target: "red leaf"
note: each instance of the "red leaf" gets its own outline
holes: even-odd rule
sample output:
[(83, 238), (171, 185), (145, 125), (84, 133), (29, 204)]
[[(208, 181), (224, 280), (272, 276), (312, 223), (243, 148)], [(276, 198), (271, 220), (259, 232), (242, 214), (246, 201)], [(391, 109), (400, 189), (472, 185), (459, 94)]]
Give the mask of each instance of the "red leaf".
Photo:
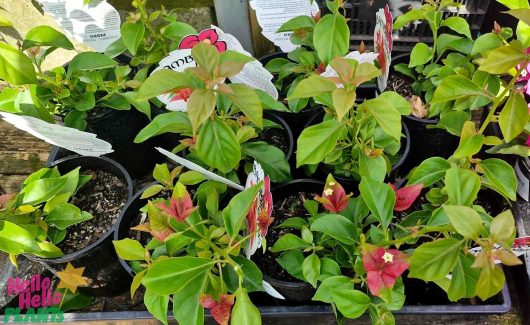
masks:
[(197, 207), (194, 207), (190, 196), (188, 192), (185, 192), (184, 196), (179, 198), (170, 198), (169, 205), (162, 203), (157, 204), (157, 207), (163, 212), (174, 218), (178, 221), (183, 221), (192, 214)]
[(406, 186), (402, 188), (398, 189), (392, 184), (388, 184), (395, 190), (396, 199), (394, 207), (394, 210), (400, 212), (409, 209), (414, 202), (421, 193), (421, 191), (423, 188), (423, 184), (418, 184), (414, 185)]
[(202, 294), (200, 298), (200, 304), (205, 308), (210, 309), (211, 314), (218, 324), (223, 325), (227, 325), (230, 317), (230, 313), (233, 305), (235, 296), (231, 294), (222, 295), (217, 303), (211, 296)]

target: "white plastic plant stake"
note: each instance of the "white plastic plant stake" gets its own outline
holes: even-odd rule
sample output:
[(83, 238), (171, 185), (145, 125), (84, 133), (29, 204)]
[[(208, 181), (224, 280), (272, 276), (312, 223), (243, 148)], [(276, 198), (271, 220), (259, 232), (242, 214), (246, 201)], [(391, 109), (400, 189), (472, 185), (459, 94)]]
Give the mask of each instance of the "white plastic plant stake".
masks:
[(379, 89), (382, 93), (386, 89), (390, 70), (391, 54), (393, 47), (392, 28), (393, 30), (393, 18), (388, 6), (387, 4), (384, 8), (380, 9), (376, 14), (376, 24), (374, 32), (374, 51), (379, 54), (378, 59), (377, 58), (382, 74), (377, 80)]
[(69, 150), (84, 156), (99, 156), (113, 152), (111, 144), (98, 138), (95, 134), (81, 131), (76, 129), (46, 122), (34, 117), (26, 116), (21, 116), (10, 113), (0, 112), (0, 116), (7, 122), (19, 129), (25, 131), (46, 142)]

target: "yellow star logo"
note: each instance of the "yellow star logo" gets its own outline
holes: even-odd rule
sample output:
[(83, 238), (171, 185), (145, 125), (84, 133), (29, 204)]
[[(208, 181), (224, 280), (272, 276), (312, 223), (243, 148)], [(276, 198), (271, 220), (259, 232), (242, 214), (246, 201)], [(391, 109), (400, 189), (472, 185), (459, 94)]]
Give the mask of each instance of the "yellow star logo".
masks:
[(57, 272), (56, 276), (61, 280), (56, 288), (63, 288), (67, 289), (73, 293), (77, 292), (77, 288), (81, 286), (81, 287), (88, 286), (88, 280), (82, 276), (84, 271), (85, 267), (75, 268), (69, 263), (68, 263), (66, 268), (62, 271)]

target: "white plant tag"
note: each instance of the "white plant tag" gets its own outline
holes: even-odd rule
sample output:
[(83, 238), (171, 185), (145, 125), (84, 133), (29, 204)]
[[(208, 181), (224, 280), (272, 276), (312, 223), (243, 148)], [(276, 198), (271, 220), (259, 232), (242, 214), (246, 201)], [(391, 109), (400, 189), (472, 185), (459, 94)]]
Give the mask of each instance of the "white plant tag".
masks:
[[(370, 63), (374, 64), (374, 61), (378, 59), (378, 53), (369, 52), (361, 53), (358, 51), (353, 51), (346, 55), (344, 58), (356, 60), (359, 64), (364, 63)], [(338, 76), (337, 72), (333, 69), (331, 65), (327, 65), (326, 70), (320, 75), (327, 78), (329, 78), (338, 77)], [(343, 84), (338, 84), (337, 87), (343, 88)]]
[(235, 189), (242, 191), (246, 188), (214, 173), (209, 171), (198, 165), (188, 160), (178, 156), (160, 147), (154, 148), (170, 159), (179, 164), (191, 170), (197, 171), (202, 174), (207, 178), (212, 180), (217, 181)]
[(272, 285), (267, 282), (263, 280), (262, 282), (262, 286), (265, 291), (271, 296), (275, 298), (285, 300), (285, 296), (284, 298)]
[(52, 16), (57, 23), (64, 29), (69, 36), (91, 47), (98, 52), (104, 52), (109, 45), (120, 38), (120, 30), (121, 20), (118, 11), (105, 0), (93, 0), (87, 5), (83, 4), (83, 0), (38, 0), (42, 5), (45, 12)]
[[(183, 38), (180, 43), (178, 49), (172, 52), (165, 58), (160, 61), (159, 65), (153, 72), (163, 69), (170, 69), (174, 71), (181, 72), (190, 67), (196, 67), (196, 64), (191, 55), (191, 48), (200, 42), (206, 42), (217, 47), (219, 52), (230, 50), (238, 52), (248, 56), (252, 56), (250, 53), (244, 50), (241, 44), (233, 35), (226, 33), (212, 24), (211, 28), (202, 31), (197, 35), (189, 35)], [(258, 60), (247, 63), (239, 74), (229, 78), (232, 83), (242, 83), (252, 88), (262, 90), (275, 99), (279, 98), (277, 90), (272, 82), (273, 76), (270, 72), (268, 72)], [(177, 111), (186, 111), (187, 107), (187, 98), (183, 97), (180, 93), (171, 93), (158, 96), (158, 99), (165, 104), (168, 110)]]
[(378, 62), (382, 73), (380, 77), (378, 77), (378, 89), (382, 92), (386, 89), (388, 82), (388, 78), (390, 70), (391, 56), (393, 45), (392, 31), (393, 25), (393, 18), (388, 6), (387, 4), (384, 9), (380, 9), (376, 14), (376, 24), (374, 32), (374, 51), (378, 53)]
[(255, 11), (257, 20), (262, 30), (263, 35), (277, 46), (284, 52), (290, 52), (298, 47), (290, 41), (291, 32), (285, 32), (277, 33), (278, 29), (286, 22), (295, 17), (305, 15), (311, 17), (316, 15), (320, 10), (316, 1), (304, 0), (253, 0), (249, 2), (251, 7)]
[[(518, 257), (528, 254), (530, 251), (530, 235), (525, 237), (520, 237), (515, 239), (512, 247), (511, 252), (515, 254)], [(475, 256), (482, 252), (482, 247), (475, 247), (468, 250), (468, 251)], [(494, 244), (494, 249), (498, 249), (507, 250), (498, 244)], [(500, 264), (502, 261), (495, 259), (495, 264)]]
[(517, 181), (517, 192), (521, 198), (528, 202), (530, 191), (530, 181), (524, 174), (521, 169), (519, 160), (518, 159), (515, 166), (515, 170)]
[(85, 156), (99, 156), (113, 152), (111, 144), (95, 137), (97, 136), (91, 133), (80, 131), (76, 129), (49, 123), (33, 117), (27, 116), (20, 116), (13, 114), (4, 112), (0, 112), (0, 116), (7, 122), (19, 129), (25, 131), (46, 142), (66, 149)]

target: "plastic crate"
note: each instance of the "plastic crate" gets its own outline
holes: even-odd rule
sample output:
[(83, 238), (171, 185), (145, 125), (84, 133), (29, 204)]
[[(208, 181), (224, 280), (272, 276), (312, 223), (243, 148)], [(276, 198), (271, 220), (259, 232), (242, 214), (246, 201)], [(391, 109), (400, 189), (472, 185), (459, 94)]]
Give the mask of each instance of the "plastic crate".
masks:
[[(392, 13), (394, 18), (407, 12), (412, 8), (420, 6), (423, 2), (422, 0), (348, 0), (345, 7), (346, 11), (346, 16), (349, 20), (349, 24), (351, 35), (350, 47), (355, 50), (362, 40), (368, 48), (373, 48), (373, 35), (375, 27), (375, 15), (378, 10), (388, 4)], [(444, 18), (452, 16), (459, 16), (465, 19), (470, 25), (472, 34), (476, 35), (479, 31), (484, 20), (490, 1), (491, 0), (455, 0), (463, 5), (459, 8), (451, 8), (444, 12)], [(424, 23), (412, 23), (399, 30), (394, 33), (394, 51), (410, 51), (415, 44), (421, 41), (427, 43), (432, 42), (432, 36), (428, 24)], [(325, 13), (328, 9), (323, 5), (323, 1), (320, 1), (321, 7)]]

